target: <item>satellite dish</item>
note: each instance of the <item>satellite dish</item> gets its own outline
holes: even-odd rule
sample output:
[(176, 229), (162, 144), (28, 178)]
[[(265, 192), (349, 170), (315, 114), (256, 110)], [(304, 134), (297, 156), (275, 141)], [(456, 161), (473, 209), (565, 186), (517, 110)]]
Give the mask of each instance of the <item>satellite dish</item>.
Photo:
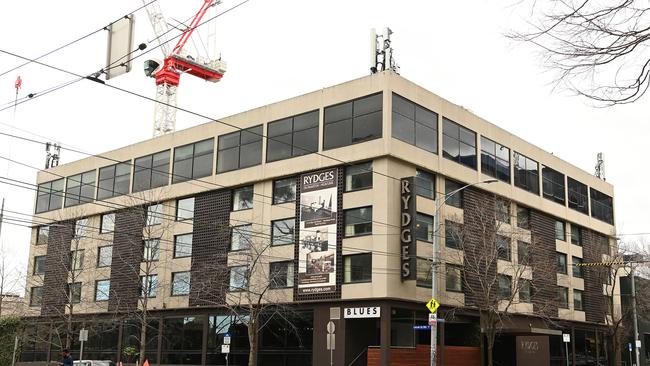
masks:
[(157, 73), (162, 69), (163, 63), (161, 60), (151, 59), (152, 60), (148, 60), (144, 61), (144, 72), (147, 77), (154, 77), (156, 73)]

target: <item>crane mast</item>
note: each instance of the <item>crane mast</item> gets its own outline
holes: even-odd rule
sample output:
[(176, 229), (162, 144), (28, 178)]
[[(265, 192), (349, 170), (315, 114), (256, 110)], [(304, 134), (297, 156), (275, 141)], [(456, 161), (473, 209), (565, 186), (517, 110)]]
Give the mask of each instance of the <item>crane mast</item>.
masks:
[(154, 112), (153, 137), (157, 137), (175, 131), (176, 121), (177, 92), (181, 74), (186, 73), (210, 82), (219, 82), (226, 70), (226, 62), (219, 60), (212, 60), (198, 56), (194, 57), (186, 53), (183, 48), (209, 9), (219, 3), (219, 0), (204, 0), (202, 5), (191, 21), (189, 26), (184, 29), (174, 48), (169, 52), (166, 39), (168, 28), (164, 17), (157, 3), (153, 3), (147, 6), (147, 11), (153, 27), (164, 54), (165, 58), (161, 65), (151, 60), (145, 61), (145, 68), (150, 67), (152, 62), (155, 66), (150, 75), (155, 78), (156, 88), (156, 104)]

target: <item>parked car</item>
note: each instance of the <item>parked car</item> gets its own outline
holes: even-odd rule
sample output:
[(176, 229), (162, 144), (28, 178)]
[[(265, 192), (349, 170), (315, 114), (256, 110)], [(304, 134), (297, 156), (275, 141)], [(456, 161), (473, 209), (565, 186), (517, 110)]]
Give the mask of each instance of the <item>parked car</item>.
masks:
[(75, 366), (116, 366), (116, 365), (113, 361), (107, 360), (76, 360), (73, 362)]

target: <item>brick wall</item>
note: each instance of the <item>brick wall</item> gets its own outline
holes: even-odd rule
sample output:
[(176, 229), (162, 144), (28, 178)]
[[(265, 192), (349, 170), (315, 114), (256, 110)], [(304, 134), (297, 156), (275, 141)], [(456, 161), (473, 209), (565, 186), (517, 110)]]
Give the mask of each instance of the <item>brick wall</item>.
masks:
[(223, 304), (225, 300), (225, 291), (229, 283), (229, 274), (227, 266), (227, 258), (230, 245), (230, 213), (232, 205), (232, 195), (231, 190), (225, 189), (199, 194), (195, 198), (192, 251), (191, 276), (189, 306), (205, 306)]
[[(609, 271), (608, 267), (597, 267), (583, 267), (583, 273), (584, 283), (583, 304), (586, 321), (591, 322), (600, 323), (604, 323), (606, 309), (603, 292), (603, 282)], [(597, 234), (590, 230), (583, 229), (583, 261), (586, 263), (601, 262), (603, 251), (599, 244), (598, 237), (602, 234)]]
[(116, 212), (113, 243), (113, 254), (111, 266), (111, 276), (110, 293), (108, 307), (108, 311), (131, 311), (137, 309), (140, 290), (140, 264), (142, 260), (143, 252), (142, 244), (146, 213), (143, 207), (133, 207)]
[(533, 292), (532, 300), (535, 312), (544, 312), (547, 316), (558, 317), (557, 288), (556, 261), (555, 228), (555, 219), (536, 210), (530, 210), (530, 231), (531, 229), (530, 258), (531, 264), (533, 268)]
[(43, 287), (41, 315), (46, 316), (64, 315), (67, 302), (67, 296), (66, 294), (70, 261), (70, 252), (74, 221), (66, 221), (50, 226), (49, 238), (48, 240)]
[[(394, 348), (390, 349), (391, 366), (430, 366), (430, 345), (417, 345), (416, 349), (410, 348)], [(472, 366), (481, 364), (479, 347), (471, 347), (445, 346), (445, 355), (444, 366)], [(368, 348), (368, 366), (377, 366), (381, 365), (380, 352), (380, 348)], [(441, 353), (441, 347), (438, 347), (436, 352), (438, 357), (436, 364), (442, 366)]]

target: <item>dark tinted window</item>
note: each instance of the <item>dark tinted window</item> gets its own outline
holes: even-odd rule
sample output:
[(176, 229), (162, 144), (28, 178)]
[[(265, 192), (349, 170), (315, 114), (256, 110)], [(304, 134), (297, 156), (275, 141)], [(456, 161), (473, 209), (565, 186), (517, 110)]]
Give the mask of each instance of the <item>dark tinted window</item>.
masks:
[(476, 153), (476, 133), (444, 117), (443, 118), (443, 156), (459, 163), (475, 169), (477, 160)]
[(498, 143), (483, 136), (481, 136), (481, 171), (485, 174), (506, 182), (510, 183), (510, 149)]
[(438, 142), (438, 114), (420, 106), (394, 93), (392, 95), (392, 137), (400, 140), (428, 151), (437, 154)]
[(121, 163), (102, 168), (99, 171), (99, 176), (97, 194), (97, 199), (104, 199), (129, 193), (130, 181), (131, 165), (130, 161)]
[(562, 253), (556, 252), (556, 256), (557, 260), (556, 267), (557, 272), (563, 274), (567, 274), (567, 255)]
[(613, 224), (613, 201), (611, 197), (592, 188), (590, 188), (591, 202), (591, 216), (595, 218), (610, 224)]
[(372, 253), (365, 253), (363, 254), (347, 255), (343, 257), (344, 263), (344, 283), (365, 282), (370, 282), (372, 278)]
[(267, 128), (267, 150), (266, 161), (270, 162), (307, 154), (318, 151), (319, 117), (318, 110), (268, 123)]
[(169, 184), (169, 176), (170, 150), (160, 152), (135, 159), (134, 164), (133, 192), (138, 192), (149, 189), (164, 186)]
[(497, 257), (502, 260), (511, 261), (511, 239), (507, 237), (498, 235), (497, 234), (496, 239)]
[(172, 183), (176, 183), (186, 181), (192, 179), (196, 179), (211, 175), (213, 170), (212, 166), (214, 150), (214, 139), (210, 138), (199, 142), (178, 147), (174, 149), (174, 159)]
[(217, 168), (217, 172), (220, 173), (232, 170), (244, 168), (261, 164), (262, 158), (262, 124), (239, 131), (224, 135), (218, 137)]
[(517, 206), (517, 225), (519, 228), (526, 229), (530, 229), (530, 212), (529, 208), (520, 206)]
[(95, 191), (95, 184), (96, 172), (93, 170), (88, 172), (69, 177), (67, 178), (66, 187), (66, 193), (65, 206), (67, 207), (77, 205), (81, 203), (93, 202)]
[(459, 208), (462, 208), (463, 194), (463, 190), (459, 190), (464, 186), (459, 183), (448, 179), (445, 182), (445, 192), (446, 204)]
[(273, 204), (277, 204), (289, 202), (295, 202), (296, 198), (296, 186), (297, 180), (295, 177), (291, 177), (274, 181), (273, 186)]
[(578, 226), (575, 224), (571, 224), (571, 243), (577, 245), (582, 245), (582, 228)]
[(580, 181), (575, 180), (570, 177), (567, 177), (568, 197), (568, 204), (569, 208), (576, 210), (585, 214), (588, 214), (589, 210), (588, 203), (588, 189), (586, 185), (579, 182)]
[(542, 174), (543, 194), (544, 198), (551, 200), (560, 204), (564, 205), (565, 201), (565, 194), (564, 175), (561, 173), (550, 168), (546, 166), (542, 166)]
[(294, 283), (294, 261), (283, 261), (281, 262), (274, 262), (270, 263), (270, 288), (288, 288), (293, 287)]
[(447, 220), (445, 222), (445, 245), (450, 248), (460, 249), (461, 247), (462, 226), (460, 224)]
[(326, 149), (341, 147), (382, 137), (382, 94), (379, 93), (352, 101), (325, 108), (324, 113), (324, 133), (323, 148)]
[(39, 213), (53, 210), (61, 208), (63, 200), (63, 193), (64, 179), (62, 178), (57, 180), (41, 184), (38, 185), (38, 189), (36, 207), (36, 213)]
[(414, 181), (416, 195), (417, 195), (432, 199), (435, 199), (435, 175), (431, 173), (417, 169), (416, 174)]
[(498, 282), (498, 297), (501, 299), (507, 299), (511, 297), (512, 293), (512, 279), (510, 276), (504, 275), (499, 274), (498, 276), (497, 274)]
[(346, 176), (345, 177), (345, 191), (352, 191), (370, 188), (372, 188), (373, 180), (372, 161), (362, 163), (348, 166), (345, 169)]
[(555, 239), (559, 240), (564, 241), (566, 240), (566, 236), (565, 223), (562, 221), (556, 220), (555, 223)]
[(35, 275), (40, 274), (44, 274), (45, 272), (45, 262), (46, 256), (44, 255), (42, 256), (36, 256), (34, 257), (33, 270), (33, 274)]
[(420, 213), (416, 213), (416, 228), (415, 235), (416, 239), (429, 242), (433, 242), (434, 229), (433, 224), (434, 226), (434, 221), (432, 216)]
[(536, 161), (516, 152), (514, 154), (514, 182), (515, 186), (526, 190), (535, 194), (539, 194), (539, 177), (538, 164)]
[(372, 234), (372, 206), (345, 210), (344, 215), (345, 237), (369, 234)]

